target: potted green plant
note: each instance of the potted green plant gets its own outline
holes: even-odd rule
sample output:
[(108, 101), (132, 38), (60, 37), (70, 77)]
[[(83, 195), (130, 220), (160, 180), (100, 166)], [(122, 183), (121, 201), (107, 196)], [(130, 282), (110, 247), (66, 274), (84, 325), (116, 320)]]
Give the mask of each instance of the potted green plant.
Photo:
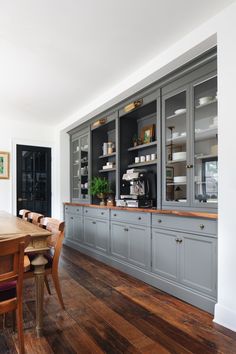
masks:
[(100, 205), (106, 205), (105, 200), (107, 194), (111, 192), (109, 183), (108, 179), (94, 176), (96, 177), (93, 177), (90, 183), (90, 194), (94, 196), (97, 196), (100, 200), (101, 198)]

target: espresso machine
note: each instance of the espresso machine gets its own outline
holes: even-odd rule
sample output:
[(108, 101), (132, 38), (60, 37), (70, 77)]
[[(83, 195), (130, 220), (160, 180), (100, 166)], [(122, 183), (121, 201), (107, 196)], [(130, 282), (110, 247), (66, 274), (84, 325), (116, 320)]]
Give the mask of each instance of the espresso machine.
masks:
[(120, 206), (136, 207), (149, 208), (155, 206), (155, 191), (151, 190), (151, 184), (154, 190), (155, 183), (154, 178), (155, 178), (153, 172), (149, 172), (145, 170), (131, 169), (126, 171), (122, 178), (122, 192), (128, 193), (120, 196), (121, 200), (117, 200), (117, 205)]

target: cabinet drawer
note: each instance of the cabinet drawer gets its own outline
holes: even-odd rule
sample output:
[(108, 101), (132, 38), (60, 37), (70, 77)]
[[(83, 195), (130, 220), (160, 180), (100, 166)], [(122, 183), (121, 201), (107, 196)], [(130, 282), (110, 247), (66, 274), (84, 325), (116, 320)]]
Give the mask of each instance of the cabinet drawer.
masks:
[(217, 222), (214, 220), (195, 218), (182, 217), (169, 215), (153, 214), (152, 217), (152, 227), (164, 228), (169, 229), (184, 231), (200, 234), (215, 235), (217, 235)]
[(109, 209), (96, 208), (92, 208), (86, 207), (84, 209), (84, 216), (87, 216), (95, 218), (104, 218), (108, 219), (109, 217)]
[(84, 207), (80, 206), (76, 206), (66, 205), (65, 208), (65, 213), (71, 213), (75, 214), (82, 215), (82, 208)]
[(112, 210), (111, 213), (111, 219), (114, 220), (118, 220), (124, 222), (132, 223), (133, 224), (150, 226), (151, 222), (151, 217), (150, 213), (140, 212), (140, 213), (129, 211)]

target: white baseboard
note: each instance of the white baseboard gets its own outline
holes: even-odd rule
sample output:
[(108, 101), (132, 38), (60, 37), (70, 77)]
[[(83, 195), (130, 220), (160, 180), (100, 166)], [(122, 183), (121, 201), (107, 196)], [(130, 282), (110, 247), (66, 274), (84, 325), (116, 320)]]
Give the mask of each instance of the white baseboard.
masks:
[(231, 330), (236, 332), (236, 312), (217, 303), (215, 306), (214, 320), (213, 321), (218, 324), (228, 328)]

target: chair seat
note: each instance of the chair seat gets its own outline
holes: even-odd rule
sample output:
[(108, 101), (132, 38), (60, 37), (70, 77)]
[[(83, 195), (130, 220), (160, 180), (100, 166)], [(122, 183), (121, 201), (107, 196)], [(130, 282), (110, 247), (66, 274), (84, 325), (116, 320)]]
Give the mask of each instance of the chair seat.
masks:
[(8, 282), (0, 283), (0, 301), (3, 301), (8, 300), (12, 298), (16, 297), (16, 281), (10, 281)]

